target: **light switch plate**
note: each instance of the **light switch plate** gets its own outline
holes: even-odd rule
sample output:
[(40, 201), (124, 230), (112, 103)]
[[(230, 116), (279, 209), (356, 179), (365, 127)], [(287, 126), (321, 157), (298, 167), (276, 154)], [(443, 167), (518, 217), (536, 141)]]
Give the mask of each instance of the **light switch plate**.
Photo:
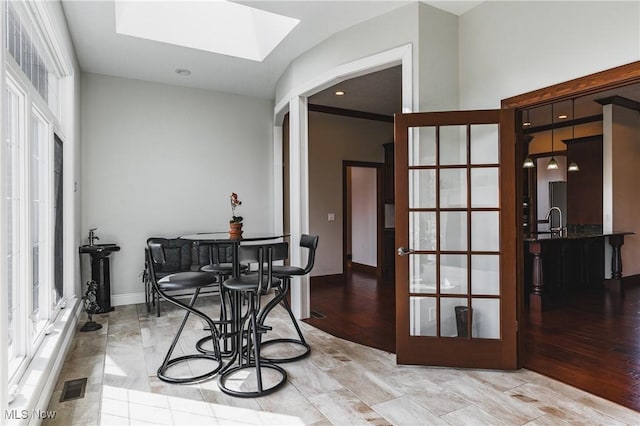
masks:
[(331, 221), (335, 221), (335, 213), (329, 213), (328, 216), (328, 221), (333, 222)]

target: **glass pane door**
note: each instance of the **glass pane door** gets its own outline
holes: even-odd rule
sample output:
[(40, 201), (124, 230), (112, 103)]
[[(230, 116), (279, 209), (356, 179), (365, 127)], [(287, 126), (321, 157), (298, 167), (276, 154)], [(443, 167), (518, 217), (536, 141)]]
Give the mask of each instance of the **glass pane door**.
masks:
[[(396, 115), (396, 214), (399, 254), (408, 254), (398, 259), (397, 290), (397, 351), (399, 363), (501, 368), (515, 368), (516, 351), (515, 344), (515, 253), (513, 244), (503, 244), (511, 237), (515, 239), (515, 210), (508, 208), (515, 200), (513, 145), (505, 141), (501, 129), (505, 121), (513, 120), (513, 115), (498, 110)], [(504, 353), (510, 354), (506, 363)]]

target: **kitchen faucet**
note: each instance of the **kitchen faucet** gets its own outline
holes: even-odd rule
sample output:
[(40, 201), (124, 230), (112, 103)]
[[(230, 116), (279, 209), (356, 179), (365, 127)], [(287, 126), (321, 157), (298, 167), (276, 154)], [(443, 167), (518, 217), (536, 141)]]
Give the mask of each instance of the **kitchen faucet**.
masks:
[(93, 246), (95, 240), (99, 240), (99, 237), (98, 237), (94, 235), (94, 231), (98, 229), (96, 228), (90, 228), (89, 232), (89, 236), (88, 238), (90, 247), (91, 246)]
[[(563, 223), (562, 212), (560, 208), (556, 206), (552, 207), (551, 207), (545, 219), (549, 221), (549, 230), (552, 232), (562, 232), (563, 230)], [(554, 210), (558, 212), (559, 220), (559, 222), (558, 227), (553, 227), (551, 217)]]

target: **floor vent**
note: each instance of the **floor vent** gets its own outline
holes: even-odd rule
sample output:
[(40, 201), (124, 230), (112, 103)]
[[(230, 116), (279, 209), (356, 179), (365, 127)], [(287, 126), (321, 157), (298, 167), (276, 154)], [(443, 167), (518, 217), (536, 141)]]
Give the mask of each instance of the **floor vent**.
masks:
[(326, 318), (326, 315), (322, 314), (321, 312), (315, 311), (312, 310), (310, 313), (311, 317), (317, 319), (321, 319)]
[(83, 379), (78, 379), (67, 381), (64, 384), (60, 400), (60, 402), (83, 398), (84, 397), (87, 380), (87, 378), (81, 378)]

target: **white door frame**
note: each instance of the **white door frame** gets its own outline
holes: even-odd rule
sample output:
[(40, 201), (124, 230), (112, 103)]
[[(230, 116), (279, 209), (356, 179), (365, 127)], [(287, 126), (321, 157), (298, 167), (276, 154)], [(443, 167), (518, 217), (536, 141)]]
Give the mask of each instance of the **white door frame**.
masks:
[[(306, 254), (299, 246), (300, 234), (309, 233), (309, 193), (308, 170), (308, 118), (307, 97), (343, 81), (398, 65), (402, 65), (402, 113), (413, 112), (413, 81), (412, 44), (407, 44), (399, 47), (335, 67), (320, 76), (297, 87), (275, 105), (274, 112), (274, 123), (281, 123), (285, 114), (289, 111), (289, 159), (288, 163), (290, 190), (289, 216), (290, 220), (290, 259), (292, 265), (302, 265), (306, 263)], [(283, 203), (282, 178), (282, 147), (283, 127), (276, 124), (274, 128), (274, 180), (274, 231), (283, 232), (283, 214), (281, 210)], [(295, 277), (291, 290), (291, 306), (295, 317), (301, 319), (310, 317), (309, 276)]]

